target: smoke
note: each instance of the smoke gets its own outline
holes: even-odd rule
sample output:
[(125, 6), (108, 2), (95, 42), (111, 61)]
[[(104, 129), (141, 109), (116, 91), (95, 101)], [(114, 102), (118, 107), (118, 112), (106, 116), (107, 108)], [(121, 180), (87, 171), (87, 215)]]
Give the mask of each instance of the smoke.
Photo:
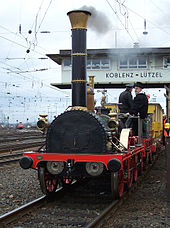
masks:
[(81, 10), (85, 10), (90, 12), (91, 14), (91, 15), (88, 20), (88, 28), (92, 29), (92, 30), (100, 35), (100, 34), (103, 35), (103, 34), (108, 32), (109, 31), (111, 27), (111, 23), (107, 17), (103, 12), (99, 11), (97, 11), (94, 7), (90, 6), (83, 6), (79, 9)]

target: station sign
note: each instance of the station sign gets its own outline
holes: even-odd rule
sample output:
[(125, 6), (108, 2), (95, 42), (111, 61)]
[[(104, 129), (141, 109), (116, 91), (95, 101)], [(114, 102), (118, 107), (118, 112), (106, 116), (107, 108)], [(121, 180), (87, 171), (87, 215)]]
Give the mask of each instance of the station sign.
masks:
[(170, 70), (168, 69), (164, 70), (154, 71), (146, 71), (148, 70), (140, 71), (113, 71), (107, 72), (109, 71), (95, 72), (95, 70), (92, 74), (89, 70), (88, 75), (95, 75), (95, 83), (117, 83), (117, 84), (121, 82), (121, 83), (125, 84), (131, 82), (135, 82), (139, 81), (145, 83), (170, 83)]
[[(110, 83), (111, 84), (120, 84), (133, 83), (138, 81), (149, 84), (159, 83), (162, 84), (169, 84), (170, 82), (170, 69), (161, 69), (163, 70), (152, 71), (146, 70), (138, 71), (140, 70), (132, 71), (127, 70), (121, 71), (109, 71), (103, 70), (101, 71), (87, 70), (87, 79), (88, 81), (88, 76), (92, 76), (91, 75), (95, 76), (94, 81), (96, 82), (94, 83), (106, 84)], [(66, 83), (70, 84), (71, 80), (71, 71), (63, 71), (62, 74), (62, 83)]]
[(124, 73), (126, 72), (114, 72), (106, 73), (105, 76), (106, 79), (112, 78), (116, 78), (114, 79), (118, 78), (121, 79), (119, 78), (127, 79), (125, 78), (129, 79), (130, 78), (143, 80), (141, 79), (149, 79), (153, 78), (151, 79), (159, 78), (159, 79), (161, 78), (162, 80), (163, 76), (162, 72), (156, 72), (150, 71), (148, 72), (142, 72), (138, 73), (132, 72)]

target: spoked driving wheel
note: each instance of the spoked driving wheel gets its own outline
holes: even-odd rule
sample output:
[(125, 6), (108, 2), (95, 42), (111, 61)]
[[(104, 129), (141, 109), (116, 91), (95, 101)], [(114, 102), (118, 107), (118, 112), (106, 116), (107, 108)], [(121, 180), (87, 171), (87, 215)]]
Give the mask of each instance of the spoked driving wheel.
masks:
[(58, 178), (55, 176), (46, 171), (44, 167), (39, 167), (38, 172), (40, 184), (41, 189), (44, 194), (48, 195), (52, 194), (56, 191), (58, 184)]
[(112, 171), (111, 176), (111, 190), (113, 199), (117, 199), (121, 197), (123, 195), (124, 187), (124, 179), (123, 172), (121, 171), (114, 173)]

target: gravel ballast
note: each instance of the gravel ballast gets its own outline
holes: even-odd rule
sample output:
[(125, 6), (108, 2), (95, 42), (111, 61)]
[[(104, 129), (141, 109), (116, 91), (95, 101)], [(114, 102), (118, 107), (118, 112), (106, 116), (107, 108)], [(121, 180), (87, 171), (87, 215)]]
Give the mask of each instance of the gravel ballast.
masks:
[(23, 169), (18, 165), (17, 167), (6, 168), (0, 169), (0, 196), (1, 194), (0, 201), (0, 215), (4, 214), (14, 209), (39, 197), (43, 195), (40, 189), (40, 187), (38, 179), (37, 171), (32, 169), (25, 170)]

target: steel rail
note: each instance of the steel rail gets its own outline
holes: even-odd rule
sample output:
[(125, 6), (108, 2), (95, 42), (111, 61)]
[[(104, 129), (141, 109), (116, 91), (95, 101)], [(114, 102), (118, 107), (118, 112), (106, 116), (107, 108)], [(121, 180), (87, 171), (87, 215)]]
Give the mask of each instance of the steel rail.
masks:
[(15, 136), (11, 137), (5, 136), (0, 138), (0, 143), (4, 144), (9, 142), (18, 141), (23, 141), (35, 139), (45, 139), (45, 137), (41, 135), (29, 135), (31, 136), (27, 135), (25, 136)]
[[(19, 207), (9, 212), (5, 213), (5, 214), (0, 216), (0, 227), (8, 227), (7, 225), (15, 222), (22, 216), (32, 212), (33, 211), (39, 206), (49, 202), (50, 203), (52, 199), (51, 196), (48, 196), (44, 195), (34, 200)], [(59, 198), (66, 193), (67, 189), (63, 188), (64, 187), (60, 187), (56, 190), (54, 198)], [(71, 185), (75, 187), (77, 182), (78, 181), (73, 181), (73, 182)]]
[(14, 164), (17, 162), (19, 162), (20, 158), (16, 158), (18, 159), (13, 159), (4, 161), (0, 161), (0, 169), (7, 165)]
[(5, 145), (2, 145), (1, 143), (0, 148), (0, 153), (11, 151), (13, 151), (19, 149), (29, 148), (32, 147), (44, 145), (42, 144), (45, 143), (45, 140), (36, 140), (38, 141), (24, 142), (26, 141), (11, 143), (10, 145), (9, 143)]
[(4, 225), (14, 222), (19, 217), (17, 216), (21, 216), (27, 213), (31, 210), (32, 210), (33, 207), (38, 206), (42, 203), (44, 202), (47, 197), (44, 194), (43, 196), (32, 201), (24, 205), (9, 212), (1, 216), (0, 217), (0, 225)]
[(15, 153), (11, 154), (13, 153), (8, 154), (10, 153), (6, 154), (0, 155), (0, 160), (6, 158), (14, 157), (19, 156), (23, 154), (23, 152), (17, 152), (19, 153)]

